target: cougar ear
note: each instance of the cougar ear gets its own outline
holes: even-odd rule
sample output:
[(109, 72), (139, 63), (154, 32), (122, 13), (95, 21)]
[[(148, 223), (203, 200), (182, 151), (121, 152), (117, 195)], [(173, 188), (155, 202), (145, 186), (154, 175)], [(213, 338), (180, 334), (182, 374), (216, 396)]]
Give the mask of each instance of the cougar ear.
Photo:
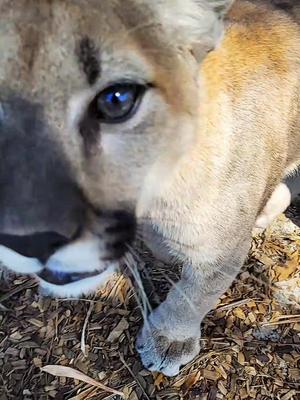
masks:
[(191, 50), (198, 63), (201, 62), (208, 52), (214, 49), (220, 42), (223, 36), (224, 28), (223, 20), (225, 15), (229, 10), (235, 0), (194, 0), (199, 8), (199, 24), (201, 23), (200, 18), (202, 14), (202, 20), (207, 17), (207, 30), (203, 32), (195, 39), (191, 45)]
[(172, 41), (179, 48), (189, 49), (194, 56), (197, 62), (201, 62), (207, 53), (209, 51), (215, 48), (221, 40), (223, 32), (223, 18), (230, 7), (234, 0), (157, 0), (150, 5), (159, 14), (164, 26)]
[(227, 12), (228, 11), (235, 0), (204, 0), (204, 2), (208, 4), (219, 16), (219, 17), (223, 17)]

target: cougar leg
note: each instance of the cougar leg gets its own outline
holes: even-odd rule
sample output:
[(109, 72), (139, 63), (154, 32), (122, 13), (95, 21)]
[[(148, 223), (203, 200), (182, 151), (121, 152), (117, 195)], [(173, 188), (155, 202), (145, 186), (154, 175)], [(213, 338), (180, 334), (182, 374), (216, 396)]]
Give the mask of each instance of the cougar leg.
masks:
[(264, 229), (273, 222), (273, 221), (277, 216), (285, 211), (290, 204), (291, 200), (291, 193), (289, 189), (286, 184), (280, 183), (275, 189), (267, 203), (262, 212), (259, 216), (256, 221), (255, 228), (259, 228)]

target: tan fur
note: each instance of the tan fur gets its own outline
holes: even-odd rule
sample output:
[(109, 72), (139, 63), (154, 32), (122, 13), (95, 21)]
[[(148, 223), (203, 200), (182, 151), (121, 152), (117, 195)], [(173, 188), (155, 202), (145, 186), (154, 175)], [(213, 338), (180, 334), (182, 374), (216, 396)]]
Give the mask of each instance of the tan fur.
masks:
[[(50, 257), (46, 264), (48, 270), (54, 264), (75, 273), (96, 269), (106, 277), (115, 265), (92, 264), (102, 256), (104, 245), (103, 220), (89, 209), (90, 204), (101, 210), (125, 209), (135, 213), (146, 244), (163, 258), (180, 261), (183, 266), (182, 280), (170, 292), (166, 300), (150, 316), (139, 336), (137, 347), (145, 367), (171, 375), (178, 373), (179, 367), (192, 359), (199, 352), (200, 322), (238, 273), (247, 255), (252, 230), (258, 217), (273, 218), (274, 209), (271, 205), (279, 192), (276, 188), (285, 176), (300, 164), (300, 71), (300, 28), (287, 13), (274, 9), (264, 1), (236, 1), (225, 19), (226, 36), (221, 38), (223, 24), (221, 19), (232, 2), (228, 0), (160, 0), (154, 3), (143, 0), (54, 0), (14, 1), (0, 0), (0, 88), (4, 97), (0, 99), (0, 119), (2, 102), (11, 92), (44, 106), (45, 121), (51, 128), (51, 137), (60, 145), (78, 184), (89, 204), (82, 236)], [(110, 84), (125, 79), (150, 85), (137, 112), (129, 121), (115, 125), (101, 124), (98, 135), (90, 142), (79, 135), (79, 125), (94, 97)], [(95, 83), (88, 85), (75, 51), (81, 39), (87, 37), (91, 39), (99, 58), (100, 74)], [(89, 281), (89, 287), (47, 288), (55, 295), (74, 295), (94, 289), (95, 283)], [(25, 234), (37, 230), (36, 225), (7, 223), (1, 228), (7, 233)], [(65, 234), (67, 230), (58, 217), (55, 229)], [(7, 263), (17, 258), (5, 249)], [(40, 221), (45, 231), (49, 229), (49, 221)], [(27, 260), (23, 258), (22, 268), (29, 268)], [(82, 257), (86, 247), (89, 258)], [(35, 273), (42, 267), (35, 263)]]

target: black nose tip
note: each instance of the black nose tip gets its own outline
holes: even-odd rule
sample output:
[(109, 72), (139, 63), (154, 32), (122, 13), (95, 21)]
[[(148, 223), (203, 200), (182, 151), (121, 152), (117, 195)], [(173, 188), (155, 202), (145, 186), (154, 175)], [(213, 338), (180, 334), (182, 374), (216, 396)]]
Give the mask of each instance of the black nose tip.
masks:
[(43, 263), (59, 248), (65, 245), (69, 242), (69, 239), (55, 232), (44, 232), (28, 235), (24, 235), (22, 236), (18, 235), (0, 234), (0, 244), (9, 248), (24, 256), (29, 257), (37, 258)]

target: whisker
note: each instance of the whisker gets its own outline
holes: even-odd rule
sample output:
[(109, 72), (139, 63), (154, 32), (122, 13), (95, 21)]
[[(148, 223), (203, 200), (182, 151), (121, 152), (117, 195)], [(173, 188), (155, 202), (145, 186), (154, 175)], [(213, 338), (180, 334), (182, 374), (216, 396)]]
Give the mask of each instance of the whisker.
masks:
[(197, 316), (199, 315), (199, 312), (197, 310), (195, 305), (187, 295), (183, 291), (170, 277), (163, 271), (162, 272), (162, 273), (164, 277), (169, 283), (186, 301), (190, 307), (192, 312)]
[[(135, 261), (131, 253), (127, 253), (124, 258), (125, 258), (126, 264), (130, 271), (138, 287), (140, 294), (140, 296), (138, 294), (134, 289), (134, 295), (141, 312), (144, 323), (147, 329), (150, 331), (150, 327), (148, 321), (148, 315), (152, 310), (152, 308), (149, 301), (145, 291), (139, 274), (137, 270), (137, 268), (135, 264)], [(140, 300), (140, 297), (141, 297), (142, 300)], [(132, 288), (135, 289), (135, 287)]]
[[(147, 278), (147, 282), (151, 287), (151, 289), (155, 296), (155, 301), (158, 305), (160, 302), (160, 297), (157, 292), (154, 284), (153, 284), (151, 275), (148, 270), (145, 266), (145, 262), (143, 261), (141, 257), (137, 252), (137, 251), (132, 248), (131, 247), (131, 252), (134, 257), (138, 260), (139, 264), (139, 269), (142, 269), (142, 273), (145, 274), (146, 278)], [(142, 241), (143, 241), (142, 237), (141, 240)]]
[(148, 311), (152, 311), (152, 308), (144, 288), (138, 269), (132, 253), (133, 249), (129, 245), (128, 247), (130, 251), (131, 252), (126, 254), (127, 261), (128, 263), (128, 267), (133, 275), (134, 278), (138, 286), (141, 291), (143, 302), (145, 302), (145, 305), (148, 309)]
[[(187, 249), (196, 253), (201, 253), (201, 248), (197, 249), (197, 245), (186, 245), (186, 244), (168, 237), (165, 239), (168, 247), (173, 244), (176, 245), (172, 248), (172, 252), (174, 255), (174, 259), (181, 263), (179, 264), (184, 264), (184, 250)], [(245, 282), (237, 277), (233, 278), (233, 274), (229, 272), (226, 267), (221, 268), (219, 267), (217, 272), (226, 280), (230, 279), (232, 281), (231, 285), (239, 285), (240, 287), (244, 287), (250, 290), (252, 286), (251, 282)], [(175, 287), (179, 292), (185, 299), (189, 304), (191, 308), (195, 313), (195, 306), (185, 294), (181, 292), (178, 287), (173, 280), (168, 277), (164, 272), (163, 274), (168, 283)], [(269, 282), (265, 282), (254, 276), (254, 274), (250, 274), (250, 279), (255, 282), (256, 281), (264, 286), (272, 288), (272, 286)], [(147, 238), (143, 236), (143, 232), (141, 227), (138, 227), (137, 233), (136, 237), (147, 245)], [(155, 221), (149, 217), (142, 217), (139, 221), (153, 221), (155, 224)], [(151, 282), (151, 277), (148, 271), (145, 268), (144, 270), (150, 282)], [(166, 221), (164, 217), (163, 220), (159, 220), (160, 223)], [(172, 219), (166, 220), (175, 223)], [(191, 225), (195, 225), (195, 223), (191, 223)]]
[[(170, 237), (164, 238), (164, 240), (169, 244), (173, 244), (180, 247), (180, 249), (186, 249), (191, 250), (197, 252), (197, 243), (195, 244), (189, 244), (185, 243), (180, 240), (177, 240)], [(142, 226), (138, 226), (137, 228), (136, 237), (139, 237), (141, 241), (146, 241), (147, 239), (148, 238), (143, 235), (143, 230)], [(183, 220), (184, 221), (181, 221), (180, 225), (186, 225), (188, 224), (196, 226), (200, 225), (195, 223), (193, 224), (188, 222)], [(179, 256), (182, 252), (178, 249), (172, 249), (172, 251), (177, 251)], [(168, 220), (164, 219), (157, 221), (159, 222), (159, 224), (163, 223)], [(174, 227), (178, 227), (179, 225), (177, 220), (176, 224), (174, 221)], [(150, 221), (154, 223), (155, 226), (155, 220), (149, 219), (146, 221)], [(140, 218), (139, 221), (143, 221), (143, 218)], [(169, 225), (168, 230), (172, 229)]]
[[(173, 224), (178, 226), (178, 220), (173, 219), (164, 217), (160, 218), (149, 217), (145, 216), (141, 216), (140, 218), (139, 216), (139, 221), (143, 221), (150, 222), (155, 225), (156, 221), (158, 225), (162, 223), (173, 223)], [(181, 224), (189, 225), (193, 226), (199, 226), (199, 223), (181, 218), (180, 221)]]
[(131, 285), (131, 286), (133, 290), (133, 294), (138, 307), (140, 309), (143, 320), (146, 325), (148, 324), (147, 321), (147, 314), (145, 314), (144, 307), (142, 303), (134, 285)]
[(139, 230), (139, 228), (137, 228), (136, 233), (136, 239), (142, 242), (144, 242), (145, 238), (143, 236), (142, 231)]

